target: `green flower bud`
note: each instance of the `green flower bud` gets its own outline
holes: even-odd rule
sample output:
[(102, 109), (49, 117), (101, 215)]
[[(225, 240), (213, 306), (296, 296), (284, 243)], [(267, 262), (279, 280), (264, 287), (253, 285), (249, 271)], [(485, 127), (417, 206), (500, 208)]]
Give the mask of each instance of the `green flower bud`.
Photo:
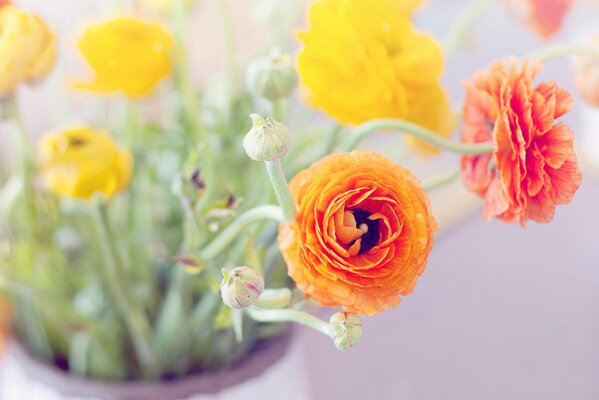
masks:
[(281, 54), (273, 53), (272, 55), (258, 58), (251, 62), (247, 69), (246, 82), (249, 91), (258, 96), (265, 98), (273, 102), (289, 97), (296, 88), (298, 81), (298, 76), (290, 56), (286, 54)]
[(253, 126), (243, 139), (243, 145), (245, 150), (249, 157), (257, 161), (270, 161), (277, 160), (284, 156), (292, 145), (292, 138), (290, 130), (284, 125), (276, 121), (269, 118), (265, 118), (258, 114), (250, 114), (253, 124)]
[(357, 315), (344, 312), (337, 312), (329, 319), (330, 331), (330, 335), (333, 340), (335, 345), (339, 350), (344, 351), (356, 346), (360, 341), (362, 334), (362, 326), (361, 321)]
[(265, 284), (263, 278), (255, 271), (248, 267), (243, 266), (235, 268), (230, 272), (222, 268), (223, 278), (221, 285), (221, 296), (226, 306), (235, 309), (243, 309), (249, 307), (255, 303), (263, 292)]

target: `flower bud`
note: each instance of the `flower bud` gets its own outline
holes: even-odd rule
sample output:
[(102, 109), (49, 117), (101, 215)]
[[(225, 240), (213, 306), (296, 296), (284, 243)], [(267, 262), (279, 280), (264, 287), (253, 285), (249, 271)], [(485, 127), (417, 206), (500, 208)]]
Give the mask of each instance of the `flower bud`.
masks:
[(249, 91), (256, 95), (267, 99), (273, 102), (289, 97), (297, 86), (298, 80), (297, 73), (290, 56), (286, 54), (279, 54), (275, 53), (272, 55), (258, 58), (251, 62), (248, 67), (246, 79), (246, 83)]
[(330, 335), (333, 340), (335, 345), (339, 350), (344, 351), (356, 346), (360, 341), (362, 334), (362, 326), (361, 321), (357, 315), (344, 312), (337, 312), (329, 319), (330, 329)]
[(221, 285), (221, 296), (226, 306), (235, 309), (243, 309), (249, 307), (255, 303), (263, 292), (265, 284), (263, 278), (255, 271), (249, 267), (241, 266), (234, 269), (230, 272), (223, 268), (223, 279)]
[(269, 118), (265, 118), (258, 114), (250, 114), (253, 124), (253, 126), (243, 139), (243, 145), (245, 150), (249, 157), (257, 161), (271, 161), (279, 159), (284, 156), (292, 145), (292, 138), (290, 130), (284, 125), (276, 121)]

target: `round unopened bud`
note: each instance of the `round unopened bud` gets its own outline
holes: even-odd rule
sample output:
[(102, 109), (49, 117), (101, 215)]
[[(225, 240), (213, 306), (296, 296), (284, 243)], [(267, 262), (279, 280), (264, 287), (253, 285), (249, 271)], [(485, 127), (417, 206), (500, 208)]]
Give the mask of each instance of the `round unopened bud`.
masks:
[(243, 139), (243, 145), (245, 150), (249, 157), (257, 161), (271, 161), (279, 159), (284, 156), (292, 145), (292, 136), (290, 130), (284, 125), (272, 119), (264, 117), (258, 114), (250, 114), (252, 120), (253, 126)]
[(263, 292), (265, 284), (263, 278), (255, 271), (249, 267), (241, 266), (234, 269), (230, 272), (223, 268), (223, 279), (221, 285), (221, 296), (226, 306), (235, 309), (243, 309), (249, 307), (255, 303)]
[(267, 99), (273, 102), (289, 97), (296, 88), (298, 81), (298, 76), (290, 56), (286, 54), (279, 54), (275, 53), (269, 56), (257, 58), (249, 64), (246, 77), (246, 83), (248, 88), (253, 94)]
[(362, 326), (361, 321), (357, 315), (344, 312), (337, 312), (329, 319), (330, 329), (330, 335), (333, 340), (335, 345), (339, 350), (344, 351), (356, 346), (360, 341), (362, 334)]

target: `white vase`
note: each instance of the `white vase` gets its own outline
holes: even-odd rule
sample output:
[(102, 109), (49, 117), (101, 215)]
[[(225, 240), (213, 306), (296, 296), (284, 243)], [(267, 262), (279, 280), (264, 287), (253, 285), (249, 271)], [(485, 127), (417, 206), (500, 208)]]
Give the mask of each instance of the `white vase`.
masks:
[(10, 346), (7, 356), (0, 365), (0, 400), (210, 400), (214, 399), (225, 400), (260, 399), (310, 400), (309, 384), (304, 365), (303, 353), (300, 342), (293, 339), (291, 334), (274, 340), (259, 348), (246, 358), (231, 368), (223, 371), (189, 377), (172, 383), (108, 383), (89, 381), (73, 377), (63, 372), (35, 360), (14, 343)]

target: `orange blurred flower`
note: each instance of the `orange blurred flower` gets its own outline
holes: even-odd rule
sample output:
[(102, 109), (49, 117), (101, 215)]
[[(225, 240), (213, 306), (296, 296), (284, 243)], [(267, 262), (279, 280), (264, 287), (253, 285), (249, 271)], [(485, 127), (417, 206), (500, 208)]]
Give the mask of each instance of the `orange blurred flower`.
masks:
[(411, 292), (424, 269), (431, 249), (436, 222), (432, 215), (428, 197), (415, 177), (408, 171), (378, 153), (367, 151), (331, 154), (298, 174), (290, 183), (291, 191), (298, 205), (298, 213), (295, 221), (283, 224), (279, 233), (279, 243), (291, 276), (303, 292), (321, 305), (332, 307), (342, 306), (346, 312), (371, 315), (399, 304), (401, 296)]
[(560, 30), (564, 19), (572, 4), (573, 0), (505, 0), (508, 7), (514, 16), (528, 25), (538, 33), (542, 37), (546, 39), (552, 36)]
[(497, 217), (508, 223), (520, 223), (525, 226), (528, 218), (545, 224), (553, 219), (556, 205), (569, 203), (582, 181), (573, 147), (574, 134), (566, 124), (554, 121), (571, 110), (573, 102), (570, 94), (553, 82), (544, 82), (533, 88), (533, 81), (542, 67), (541, 63), (522, 62), (512, 59), (507, 66), (500, 62), (493, 64), (489, 70), (476, 73), (467, 84), (467, 92), (464, 107), (464, 125), (462, 136), (464, 143), (474, 143), (492, 140), (495, 148), (492, 154), (462, 157), (462, 174), (466, 187), (484, 198), (484, 215), (486, 219)]
[(4, 297), (0, 296), (0, 356), (4, 352), (8, 338), (10, 329), (11, 312), (9, 303), (7, 301)]
[[(584, 55), (580, 55), (576, 59), (573, 70), (574, 82), (575, 89), (584, 101), (595, 107), (599, 107), (599, 61), (596, 57)], [(589, 47), (599, 52), (599, 33), (593, 39)]]

